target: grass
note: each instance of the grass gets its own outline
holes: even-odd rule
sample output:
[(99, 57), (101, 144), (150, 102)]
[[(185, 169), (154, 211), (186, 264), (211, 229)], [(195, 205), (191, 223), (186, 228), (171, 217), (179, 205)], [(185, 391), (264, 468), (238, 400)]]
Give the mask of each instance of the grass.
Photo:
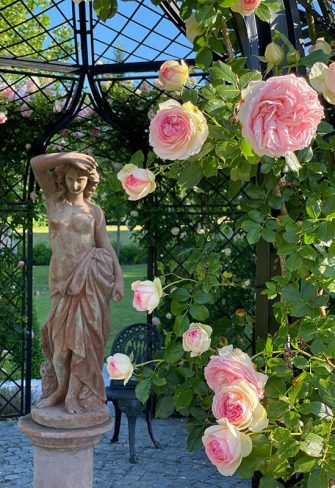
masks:
[[(115, 336), (121, 329), (130, 324), (138, 322), (146, 322), (146, 313), (136, 311), (132, 305), (133, 294), (131, 290), (131, 282), (138, 280), (142, 280), (146, 278), (146, 264), (141, 264), (137, 265), (123, 265), (122, 269), (125, 282), (125, 297), (118, 303), (111, 302), (110, 305), (112, 321), (112, 331), (105, 350), (109, 356), (112, 342)], [(41, 327), (44, 323), (48, 315), (50, 307), (50, 300), (48, 282), (48, 276), (49, 266), (34, 266), (33, 271), (33, 285), (34, 297), (33, 301), (36, 312), (38, 324)]]

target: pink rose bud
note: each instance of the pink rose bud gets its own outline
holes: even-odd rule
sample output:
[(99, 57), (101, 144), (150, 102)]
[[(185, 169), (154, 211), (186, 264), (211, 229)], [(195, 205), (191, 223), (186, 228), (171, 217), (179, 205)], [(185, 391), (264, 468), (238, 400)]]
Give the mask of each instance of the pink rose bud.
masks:
[(23, 103), (20, 109), (21, 114), (23, 117), (27, 117), (27, 118), (31, 117), (31, 116), (33, 112), (26, 103)]
[(121, 353), (117, 353), (107, 358), (107, 371), (109, 375), (110, 379), (117, 380), (124, 380), (124, 386), (128, 382), (131, 377), (133, 373), (133, 366), (131, 360), (127, 355)]
[(152, 325), (157, 326), (161, 325), (161, 322), (159, 318), (157, 317), (152, 317)]
[(22, 269), (23, 268), (25, 267), (25, 262), (22, 260), (21, 259), (18, 263), (18, 267)]
[(185, 351), (190, 352), (190, 356), (193, 357), (200, 356), (201, 354), (209, 349), (211, 342), (212, 327), (201, 323), (191, 323), (188, 330), (183, 334), (183, 348)]
[(238, 380), (227, 386), (223, 387), (215, 393), (213, 398), (212, 411), (215, 418), (220, 422), (225, 419), (231, 424), (240, 430), (248, 428), (253, 432), (258, 432), (267, 427), (268, 423), (267, 414), (265, 409), (260, 403), (255, 390), (248, 383), (243, 380)]
[(159, 71), (159, 79), (162, 85), (162, 88), (168, 91), (172, 91), (181, 90), (187, 82), (189, 78), (189, 71), (188, 67), (184, 61), (173, 61), (167, 61), (162, 64)]
[(78, 131), (73, 134), (76, 139), (79, 140), (83, 138), (85, 134), (81, 132)]
[(135, 201), (140, 199), (144, 197), (155, 190), (156, 186), (154, 173), (147, 169), (139, 168), (133, 164), (126, 164), (117, 175), (118, 180), (120, 180), (123, 188), (128, 196), (128, 200)]
[(206, 119), (200, 110), (190, 102), (185, 103), (182, 105), (174, 100), (169, 100), (159, 105), (159, 109), (155, 116), (151, 121), (149, 129), (149, 142), (157, 156), (163, 159), (170, 160), (185, 160), (199, 152), (208, 136), (208, 128)]
[(253, 14), (255, 10), (259, 5), (261, 2), (261, 0), (237, 0), (235, 4), (234, 5), (230, 7), (232, 11), (239, 13), (246, 16)]
[(262, 398), (264, 394), (264, 387), (268, 379), (267, 375), (255, 371), (254, 366), (249, 356), (236, 347), (234, 350), (232, 345), (230, 345), (219, 349), (219, 356), (212, 356), (208, 364), (204, 370), (205, 378), (210, 388), (215, 392), (219, 391), (223, 387), (228, 385), (237, 380), (241, 379), (245, 381), (254, 388), (257, 394), (258, 398)]
[(150, 314), (158, 305), (161, 298), (163, 294), (160, 278), (155, 278), (154, 281), (147, 280), (143, 281), (136, 281), (131, 284), (131, 288), (134, 293), (133, 303), (133, 307), (138, 311), (148, 311)]
[(4, 124), (8, 119), (7, 118), (6, 113), (2, 112), (0, 112), (0, 124)]
[(264, 56), (266, 60), (266, 62), (271, 64), (274, 65), (278, 65), (282, 63), (284, 59), (284, 51), (282, 47), (277, 44), (273, 42), (271, 42), (266, 47)]
[(327, 42), (326, 42), (324, 38), (318, 38), (315, 43), (315, 44), (310, 47), (309, 49), (309, 53), (316, 52), (314, 51), (321, 50), (326, 54), (330, 56), (331, 56), (332, 52), (332, 48), (331, 45)]
[(247, 457), (252, 452), (252, 443), (251, 438), (237, 429), (227, 421), (223, 421), (223, 423), (219, 425), (215, 425), (210, 427), (205, 430), (202, 440), (206, 454), (212, 463), (223, 476), (231, 476), (234, 474), (241, 463), (243, 457)]
[(242, 94), (242, 100), (238, 116), (242, 127), (242, 135), (248, 140), (256, 154), (260, 156), (279, 157), (286, 156), (292, 152), (309, 146), (316, 132), (317, 127), (324, 115), (324, 111), (317, 94), (307, 83), (304, 79), (292, 74), (270, 78), (265, 81), (250, 82), (248, 87)]

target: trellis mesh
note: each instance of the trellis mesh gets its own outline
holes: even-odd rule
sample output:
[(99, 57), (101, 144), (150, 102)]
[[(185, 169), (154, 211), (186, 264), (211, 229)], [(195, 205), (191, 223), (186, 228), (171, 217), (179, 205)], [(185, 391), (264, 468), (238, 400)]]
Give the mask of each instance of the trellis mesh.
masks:
[[(177, 188), (171, 179), (161, 179), (150, 208), (142, 202), (122, 205), (117, 190), (116, 170), (111, 171), (111, 164), (128, 162), (131, 153), (139, 149), (148, 152), (147, 113), (164, 95), (155, 82), (159, 65), (166, 59), (185, 58), (193, 65), (192, 45), (183, 34), (183, 24), (178, 13), (178, 2), (163, 2), (161, 6), (155, 6), (148, 0), (120, 2), (118, 13), (110, 21), (102, 22), (95, 17), (91, 2), (77, 5), (69, 0), (2, 0), (0, 8), (0, 104), (8, 111), (8, 121), (1, 125), (0, 208), (1, 300), (0, 386), (14, 385), (5, 401), (1, 395), (0, 414), (28, 412), (29, 408), (29, 394), (24, 400), (23, 381), (25, 374), (29, 391), (29, 372), (32, 317), (31, 255), (28, 250), (26, 237), (31, 226), (31, 208), (34, 195), (27, 162), (32, 154), (46, 150), (59, 151), (76, 149), (94, 154), (101, 163), (102, 182), (97, 202), (104, 208), (109, 221), (135, 209), (147, 217), (146, 238), (150, 248), (149, 275), (158, 272), (157, 262), (175, 261), (175, 271), (181, 274), (188, 272), (186, 265), (189, 249), (198, 238), (206, 241), (206, 235), (216, 236), (217, 248), (222, 249), (222, 260), (219, 275), (225, 273), (236, 278), (233, 287), (223, 287), (218, 300), (218, 314), (221, 309), (228, 319), (240, 305), (250, 313), (254, 297), (252, 283), (254, 257), (235, 224), (239, 217), (240, 199), (245, 197), (244, 189), (237, 193), (229, 188), (226, 174), (215, 175), (199, 185), (195, 193)], [(287, 33), (292, 42), (303, 42), (306, 49), (311, 41), (307, 27), (309, 14), (313, 17), (318, 36), (334, 26), (334, 2), (314, 1), (284, 2), (287, 15), (272, 23)], [(250, 57), (263, 53), (264, 44), (271, 39), (274, 29), (250, 19), (247, 30), (242, 19), (236, 17), (228, 27), (235, 30), (234, 50)], [(192, 74), (200, 85), (206, 82), (206, 75), (199, 70)], [(235, 295), (237, 282), (244, 304), (237, 303)], [(117, 217), (114, 209), (119, 205), (124, 209)], [(186, 228), (188, 237), (183, 237)]]

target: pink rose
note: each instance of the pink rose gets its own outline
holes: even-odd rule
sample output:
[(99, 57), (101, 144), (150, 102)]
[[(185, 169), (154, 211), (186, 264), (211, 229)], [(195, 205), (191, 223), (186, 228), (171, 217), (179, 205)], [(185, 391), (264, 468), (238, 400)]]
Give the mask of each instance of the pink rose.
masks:
[(206, 120), (201, 111), (190, 102), (181, 105), (176, 100), (170, 100), (160, 104), (158, 112), (151, 121), (149, 129), (149, 141), (154, 151), (160, 158), (170, 160), (184, 160), (199, 152), (208, 135), (208, 129)]
[(25, 267), (25, 262), (21, 260), (18, 262), (18, 267), (22, 269), (23, 268)]
[(248, 140), (256, 154), (260, 156), (266, 155), (272, 157), (278, 157), (285, 156), (294, 151), (305, 148), (310, 144), (320, 122), (324, 115), (323, 108), (319, 102), (317, 93), (307, 83), (303, 78), (299, 78), (294, 75), (285, 75), (283, 76), (273, 77), (265, 81), (250, 82), (249, 86), (242, 94), (242, 100), (238, 116), (242, 126), (242, 134)]
[(121, 353), (117, 353), (107, 358), (107, 371), (109, 375), (110, 379), (119, 380), (124, 380), (124, 386), (128, 382), (131, 377), (133, 373), (133, 366), (131, 360), (127, 355)]
[(33, 191), (29, 193), (29, 196), (30, 200), (35, 201), (37, 200), (38, 196), (36, 193), (36, 192)]
[(217, 392), (224, 386), (226, 386), (239, 379), (245, 380), (250, 385), (254, 388), (257, 394), (258, 398), (262, 398), (264, 393), (264, 387), (268, 378), (267, 375), (255, 371), (254, 366), (249, 356), (237, 348), (233, 349), (233, 346), (230, 345), (219, 349), (219, 356), (212, 356), (208, 364), (204, 370), (206, 380), (209, 386), (213, 391)]
[(153, 326), (157, 326), (161, 325), (161, 322), (159, 318), (157, 317), (152, 317), (152, 324)]
[(223, 421), (222, 424), (212, 426), (206, 429), (202, 438), (202, 440), (206, 454), (211, 462), (213, 463), (221, 474), (225, 476), (231, 476), (234, 474), (241, 463), (243, 457), (247, 457), (251, 452), (252, 448), (252, 442), (249, 436), (240, 431), (226, 421)]
[(33, 110), (25, 103), (24, 102), (21, 106), (20, 111), (22, 116), (25, 117), (30, 118), (33, 112)]
[(129, 200), (135, 201), (140, 199), (144, 197), (155, 190), (156, 186), (154, 173), (147, 169), (139, 168), (133, 164), (127, 164), (118, 172), (117, 177), (121, 182), (123, 188), (127, 194)]
[(240, 430), (247, 428), (254, 432), (258, 432), (267, 427), (268, 423), (267, 414), (265, 409), (260, 403), (255, 390), (247, 383), (243, 380), (238, 380), (225, 387), (216, 392), (213, 398), (212, 411), (215, 418), (219, 420), (225, 419), (235, 426)]
[(171, 60), (173, 61), (167, 61), (162, 64), (159, 71), (159, 79), (162, 85), (162, 88), (169, 91), (181, 90), (184, 85), (188, 80), (189, 76), (189, 70), (187, 65), (183, 60), (179, 61)]
[(7, 118), (6, 113), (2, 112), (0, 112), (0, 124), (4, 124), (8, 119)]
[(74, 134), (73, 134), (76, 139), (79, 140), (83, 138), (85, 134), (81, 132), (77, 131), (78, 132), (74, 132)]
[(66, 138), (70, 133), (69, 129), (64, 128), (64, 130), (63, 128), (60, 132), (61, 137), (62, 137)]
[(150, 313), (158, 306), (161, 296), (162, 298), (163, 293), (160, 279), (155, 277), (154, 281), (147, 280), (143, 281), (136, 281), (131, 284), (131, 288), (134, 293), (133, 304), (134, 308), (138, 311), (147, 311)]
[(13, 101), (15, 97), (15, 93), (13, 89), (11, 87), (7, 87), (3, 89), (1, 87), (0, 95), (8, 99), (6, 100)]
[(261, 2), (261, 0), (237, 0), (235, 4), (231, 6), (231, 10), (245, 16), (253, 14), (255, 10), (259, 5)]
[(183, 349), (188, 352), (190, 352), (190, 357), (195, 357), (200, 355), (209, 349), (211, 342), (210, 338), (212, 333), (212, 328), (207, 325), (199, 323), (191, 323), (188, 330), (183, 334)]
[(327, 42), (326, 42), (324, 38), (318, 38), (315, 43), (315, 44), (310, 47), (309, 49), (309, 53), (316, 52), (314, 51), (321, 50), (326, 54), (330, 56), (331, 56), (332, 52), (332, 48), (331, 45)]
[(53, 112), (58, 113), (60, 113), (63, 109), (65, 105), (65, 101), (56, 101), (53, 108)]
[(100, 132), (100, 128), (96, 127), (92, 128), (88, 131), (88, 132), (90, 136), (95, 137), (96, 137), (96, 138), (100, 136), (101, 130)]

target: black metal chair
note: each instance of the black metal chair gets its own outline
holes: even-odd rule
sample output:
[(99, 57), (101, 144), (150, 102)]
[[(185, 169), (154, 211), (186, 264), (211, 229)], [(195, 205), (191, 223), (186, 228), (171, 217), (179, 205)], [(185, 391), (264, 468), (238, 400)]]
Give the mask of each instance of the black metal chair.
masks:
[[(155, 403), (154, 392), (150, 393), (148, 401), (144, 405), (137, 398), (135, 394), (137, 380), (134, 375), (125, 386), (122, 380), (111, 380), (110, 385), (106, 387), (107, 402), (112, 401), (115, 411), (115, 420), (114, 435), (110, 442), (117, 442), (119, 438), (122, 411), (127, 415), (130, 453), (130, 463), (137, 463), (135, 447), (135, 429), (137, 416), (144, 410), (149, 434), (152, 441), (156, 448), (160, 448), (160, 444), (155, 440), (152, 429), (151, 419)], [(129, 356), (133, 354), (135, 365), (152, 359), (155, 353), (161, 349), (161, 340), (160, 335), (156, 327), (150, 324), (143, 323), (139, 323), (128, 326), (119, 332), (113, 343), (111, 351), (111, 355), (118, 353), (123, 353)]]

